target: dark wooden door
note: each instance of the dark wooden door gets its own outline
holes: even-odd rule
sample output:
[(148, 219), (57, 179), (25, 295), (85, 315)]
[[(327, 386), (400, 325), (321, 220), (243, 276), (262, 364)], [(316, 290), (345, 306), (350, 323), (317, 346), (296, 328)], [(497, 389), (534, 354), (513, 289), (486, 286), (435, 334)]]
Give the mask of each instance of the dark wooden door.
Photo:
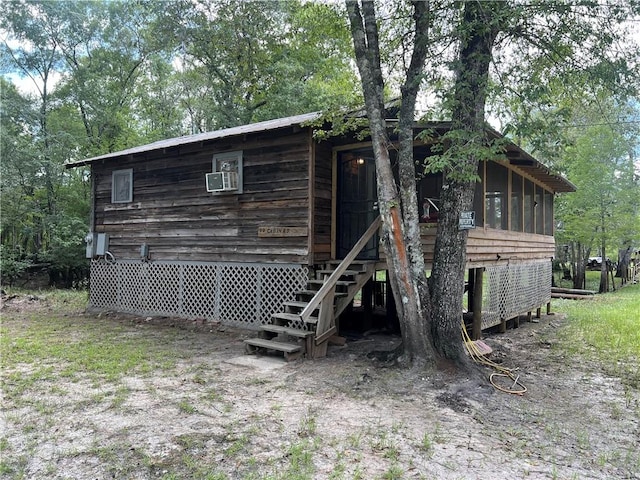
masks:
[[(351, 152), (338, 155), (338, 210), (337, 239), (337, 252), (338, 258), (344, 258), (378, 215), (375, 164), (373, 156), (361, 155)], [(364, 260), (378, 260), (378, 235), (376, 234), (368, 243), (357, 258)]]

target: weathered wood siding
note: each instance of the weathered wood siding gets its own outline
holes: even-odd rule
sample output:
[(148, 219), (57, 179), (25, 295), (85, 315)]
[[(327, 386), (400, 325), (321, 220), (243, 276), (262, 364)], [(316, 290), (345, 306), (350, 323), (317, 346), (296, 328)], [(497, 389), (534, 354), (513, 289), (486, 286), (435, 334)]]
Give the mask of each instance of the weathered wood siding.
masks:
[(314, 198), (313, 225), (314, 223), (313, 247), (313, 263), (319, 264), (330, 259), (331, 255), (332, 199), (332, 145), (328, 142), (323, 142), (315, 145), (315, 156), (314, 163), (315, 167)]
[[(288, 129), (225, 139), (203, 144), (190, 144), (166, 151), (151, 151), (143, 154), (94, 162), (92, 168), (95, 184), (95, 232), (107, 232), (110, 237), (109, 251), (117, 258), (139, 258), (141, 245), (147, 243), (152, 260), (170, 260), (308, 263), (309, 242), (306, 234), (294, 237), (258, 237), (258, 227), (296, 227), (296, 232), (309, 231), (309, 174), (310, 138), (307, 131)], [(210, 194), (205, 189), (205, 174), (212, 171), (213, 153), (243, 150), (243, 193)], [(111, 203), (111, 174), (113, 170), (133, 168), (133, 202), (124, 204)]]
[[(554, 236), (541, 235), (480, 227), (469, 231), (467, 246), (467, 267), (472, 268), (504, 264), (516, 261), (527, 261), (539, 259), (551, 259), (555, 252)], [(436, 230), (435, 226), (422, 225), (421, 230), (425, 261), (430, 265), (432, 265)]]

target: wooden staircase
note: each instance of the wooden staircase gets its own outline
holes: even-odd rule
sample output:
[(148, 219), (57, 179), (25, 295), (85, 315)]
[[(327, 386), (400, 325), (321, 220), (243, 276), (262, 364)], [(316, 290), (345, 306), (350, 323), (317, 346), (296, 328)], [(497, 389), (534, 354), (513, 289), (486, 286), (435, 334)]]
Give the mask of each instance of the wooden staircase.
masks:
[(375, 272), (375, 261), (356, 260), (357, 256), (380, 226), (379, 216), (343, 260), (329, 261), (323, 268), (316, 271), (316, 278), (308, 280), (306, 289), (296, 293), (293, 301), (285, 302), (282, 312), (273, 314), (269, 324), (262, 325), (259, 337), (244, 340), (246, 353), (282, 352), (286, 360), (294, 360), (304, 355), (310, 358), (318, 358), (326, 355), (329, 339), (337, 333), (336, 318), (340, 315)]

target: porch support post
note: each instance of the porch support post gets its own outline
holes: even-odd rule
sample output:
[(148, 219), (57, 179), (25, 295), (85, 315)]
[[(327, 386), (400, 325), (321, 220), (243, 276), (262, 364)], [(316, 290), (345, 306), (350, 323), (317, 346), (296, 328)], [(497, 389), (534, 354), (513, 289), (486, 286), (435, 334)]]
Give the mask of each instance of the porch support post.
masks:
[(468, 269), (468, 274), (467, 297), (467, 303), (468, 311), (472, 312), (474, 309), (474, 300), (475, 278), (475, 269)]
[(482, 322), (482, 305), (483, 283), (483, 276), (484, 268), (475, 268), (473, 276), (474, 278), (473, 285), (472, 306), (473, 310), (472, 331), (472, 340), (478, 340), (481, 338)]
[(399, 331), (399, 322), (397, 316), (397, 312), (390, 281), (389, 275), (389, 271), (387, 269), (385, 272), (385, 299), (386, 317), (386, 321), (388, 328), (392, 331)]
[(365, 331), (369, 331), (372, 327), (373, 307), (373, 287), (374, 281), (373, 277), (365, 283), (362, 289), (362, 297), (361, 297), (363, 316), (363, 326)]

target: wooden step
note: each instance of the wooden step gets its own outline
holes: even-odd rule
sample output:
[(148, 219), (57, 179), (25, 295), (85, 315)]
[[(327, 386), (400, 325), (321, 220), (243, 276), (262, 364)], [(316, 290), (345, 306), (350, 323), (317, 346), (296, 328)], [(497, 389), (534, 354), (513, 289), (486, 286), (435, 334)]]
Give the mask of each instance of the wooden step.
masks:
[[(357, 283), (358, 282), (352, 281), (343, 281), (341, 280), (336, 282), (336, 286), (348, 287)], [(311, 279), (307, 281), (308, 285), (317, 285), (322, 286), (325, 282), (324, 280), (320, 279)]]
[(284, 353), (285, 360), (290, 361), (299, 358), (302, 354), (302, 347), (296, 344), (286, 343), (260, 338), (244, 339), (246, 353), (258, 353), (261, 349), (266, 350), (272, 350)]
[(244, 340), (244, 343), (254, 346), (267, 349), (285, 352), (286, 353), (293, 353), (301, 350), (301, 346), (296, 344), (286, 343), (270, 340), (259, 338), (251, 338)]
[[(308, 301), (289, 301), (283, 303), (283, 307), (284, 313), (288, 313), (298, 315), (308, 306)], [(311, 312), (317, 316), (319, 311), (318, 308), (320, 307), (317, 307)]]
[[(378, 263), (376, 261), (358, 260), (354, 260), (350, 265), (350, 270), (354, 270), (358, 269), (366, 272), (368, 266)], [(334, 269), (343, 262), (340, 260), (331, 260), (324, 263), (325, 269), (329, 270)]]
[[(313, 297), (317, 292), (317, 290), (303, 290), (295, 293), (296, 296), (304, 296)], [(347, 293), (343, 292), (335, 292), (334, 296), (339, 297), (344, 297), (348, 295)]]
[[(377, 261), (375, 260), (362, 260), (356, 259), (350, 264), (353, 265), (369, 265), (377, 263)], [(324, 265), (338, 265), (340, 264), (344, 261), (340, 259), (332, 259), (324, 262), (323, 261)]]
[(288, 327), (270, 324), (266, 324), (259, 327), (263, 330), (269, 332), (281, 334), (285, 334), (293, 337), (304, 338), (314, 335), (313, 331), (304, 330)]
[[(295, 322), (301, 320), (299, 314), (283, 313), (272, 313), (272, 318), (289, 322)], [(311, 316), (313, 317), (309, 317), (305, 323), (310, 324), (316, 324), (319, 318)]]
[[(344, 276), (354, 276), (366, 273), (365, 271), (359, 270), (347, 270), (341, 275)], [(325, 275), (330, 275), (335, 271), (333, 270), (319, 270), (315, 273)]]
[(308, 302), (302, 301), (289, 301), (282, 304), (286, 307), (290, 307), (304, 309), (308, 304)]

